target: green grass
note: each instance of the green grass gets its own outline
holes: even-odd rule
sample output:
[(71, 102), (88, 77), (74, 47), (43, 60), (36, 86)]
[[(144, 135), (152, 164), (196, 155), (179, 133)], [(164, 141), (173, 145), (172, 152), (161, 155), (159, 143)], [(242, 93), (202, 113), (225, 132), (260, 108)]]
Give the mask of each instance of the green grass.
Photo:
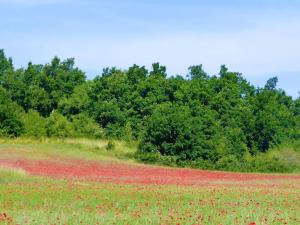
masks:
[[(251, 182), (228, 182), (221, 181), (208, 183), (201, 186), (149, 185), (118, 184), (63, 180), (32, 176), (21, 170), (0, 167), (0, 224), (56, 225), (71, 224), (84, 224), (88, 225), (99, 224), (176, 224), (247, 225), (253, 222), (259, 225), (276, 225), (283, 224), (300, 225), (300, 180), (255, 181)], [(82, 139), (53, 140), (49, 139), (41, 140), (19, 139), (14, 140), (2, 139), (0, 143), (0, 159), (7, 159), (20, 158), (33, 159), (82, 158), (88, 160), (122, 160), (133, 164), (130, 155), (134, 153), (136, 147), (134, 143), (130, 145), (123, 142), (115, 142), (115, 149), (108, 151), (106, 147), (108, 142)]]
[(8, 158), (15, 157), (20, 157), (28, 159), (37, 159), (54, 158), (57, 156), (62, 157), (68, 157), (81, 159), (88, 160), (113, 160), (132, 161), (133, 155), (137, 147), (137, 143), (133, 142), (132, 143), (128, 143), (121, 141), (111, 141), (115, 146), (113, 150), (108, 150), (107, 147), (109, 141), (105, 140), (77, 139), (40, 139), (21, 138), (17, 139), (0, 139), (0, 150), (1, 158), (8, 157)]
[(145, 224), (248, 224), (252, 221), (261, 224), (300, 224), (300, 204), (299, 197), (300, 193), (299, 189), (277, 187), (272, 189), (262, 188), (247, 188), (228, 186), (215, 186), (194, 187), (125, 185), (116, 184), (67, 181), (28, 177), (28, 180), (24, 179), (24, 174), (19, 174), (18, 178), (13, 171), (11, 179), (7, 180), (8, 173), (1, 171), (0, 175), (6, 177), (0, 184), (0, 212), (5, 213), (11, 217), (16, 224)]

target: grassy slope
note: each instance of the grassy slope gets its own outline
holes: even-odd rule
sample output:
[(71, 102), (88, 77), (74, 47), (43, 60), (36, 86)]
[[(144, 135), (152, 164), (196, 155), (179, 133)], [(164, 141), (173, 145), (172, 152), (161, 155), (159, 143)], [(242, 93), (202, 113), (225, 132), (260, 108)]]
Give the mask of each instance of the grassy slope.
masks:
[[(2, 168), (0, 172), (0, 224), (9, 224), (9, 221), (14, 221), (10, 224), (137, 224), (234, 224), (248, 224), (252, 222), (259, 224), (300, 224), (300, 185), (298, 180), (277, 181), (271, 189), (272, 183), (267, 187), (262, 186), (255, 182), (251, 185), (233, 184), (221, 182), (217, 184), (207, 184), (202, 187), (162, 185), (129, 185), (75, 181), (54, 180), (40, 177), (33, 177), (21, 171)], [(130, 163), (135, 163), (127, 157), (134, 152), (134, 146), (129, 146), (124, 143), (116, 142), (116, 148), (112, 151), (105, 150), (107, 142), (101, 141), (74, 140), (70, 139), (62, 141), (52, 140), (37, 141), (20, 139), (21, 140), (0, 140), (0, 159), (9, 158), (46, 159), (57, 160), (61, 157), (82, 158), (90, 160), (125, 160)]]
[(99, 140), (77, 139), (65, 139), (61, 140), (53, 139), (45, 139), (37, 140), (20, 138), (22, 139), (0, 139), (0, 150), (1, 158), (8, 157), (21, 157), (27, 159), (42, 159), (60, 157), (70, 157), (75, 159), (96, 160), (120, 160), (129, 162), (129, 161), (133, 162), (132, 155), (136, 149), (136, 143), (127, 143), (119, 141), (112, 141), (115, 147), (111, 150), (107, 150), (107, 145), (109, 141)]

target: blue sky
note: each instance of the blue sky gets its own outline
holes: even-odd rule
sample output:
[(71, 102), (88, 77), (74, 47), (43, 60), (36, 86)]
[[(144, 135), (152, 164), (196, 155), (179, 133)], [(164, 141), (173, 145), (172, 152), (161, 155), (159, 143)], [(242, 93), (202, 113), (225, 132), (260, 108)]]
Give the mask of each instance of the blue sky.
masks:
[(149, 67), (154, 62), (158, 61), (167, 66), (170, 75), (186, 74), (188, 66), (196, 64), (203, 64), (205, 70), (211, 74), (217, 74), (221, 64), (226, 64), (231, 70), (240, 72), (255, 85), (263, 85), (267, 79), (273, 76), (279, 76), (279, 86), (289, 94), (297, 97), (300, 90), (300, 2), (295, 0), (242, 0), (164, 0), (113, 0), (107, 1), (97, 0), (0, 0), (0, 48), (5, 49), (7, 55), (13, 57), (15, 65), (19, 67), (26, 66), (27, 62), (42, 63), (49, 62), (53, 56), (57, 55), (62, 58), (75, 57), (78, 66), (86, 72), (89, 78), (101, 73), (103, 67), (112, 66), (126, 68), (135, 63)]

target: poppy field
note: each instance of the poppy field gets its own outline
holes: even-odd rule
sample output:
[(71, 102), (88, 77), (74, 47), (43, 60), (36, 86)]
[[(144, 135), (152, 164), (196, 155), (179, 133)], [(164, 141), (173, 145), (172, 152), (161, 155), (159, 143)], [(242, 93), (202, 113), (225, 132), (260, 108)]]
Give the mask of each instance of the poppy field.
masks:
[(72, 141), (59, 142), (55, 141), (51, 142), (0, 141), (0, 224), (57, 224), (186, 224), (247, 225), (300, 224), (300, 174), (294, 174), (285, 175), (279, 174), (253, 174), (207, 171), (188, 169), (171, 168), (139, 164), (130, 159), (130, 147), (120, 143), (113, 152), (105, 150), (105, 143), (84, 142), (76, 143)]

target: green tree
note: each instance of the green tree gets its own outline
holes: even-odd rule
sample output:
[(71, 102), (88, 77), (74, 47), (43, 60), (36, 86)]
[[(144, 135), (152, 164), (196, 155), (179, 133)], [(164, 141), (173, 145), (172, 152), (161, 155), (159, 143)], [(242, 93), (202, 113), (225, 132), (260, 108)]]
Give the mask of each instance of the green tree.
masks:
[(21, 108), (15, 103), (11, 101), (8, 94), (4, 88), (0, 87), (0, 135), (15, 137), (19, 136), (24, 132), (24, 128), (22, 123), (19, 118), (19, 116), (22, 112)]
[(269, 90), (273, 90), (276, 89), (277, 84), (278, 82), (278, 78), (276, 77), (272, 77), (274, 78), (270, 78), (267, 82), (265, 86), (265, 89)]
[(12, 59), (6, 57), (3, 49), (0, 49), (0, 78), (2, 77), (4, 73), (8, 71), (12, 71), (13, 70), (13, 66)]
[(208, 74), (203, 70), (203, 68), (202, 64), (198, 65), (197, 65), (189, 67), (189, 77), (192, 79), (206, 79), (208, 78)]
[(88, 111), (88, 108), (91, 103), (90, 96), (89, 98), (90, 84), (88, 83), (84, 83), (84, 84), (76, 86), (74, 89), (73, 93), (69, 96), (65, 96), (61, 98), (58, 104), (58, 110), (64, 115), (68, 117), (72, 115), (76, 115)]
[(139, 147), (139, 152), (158, 153), (164, 156), (177, 156), (179, 160), (199, 160), (199, 159), (215, 161), (218, 158), (215, 146), (219, 145), (216, 138), (217, 136), (214, 129), (217, 125), (208, 117), (211, 115), (204, 114), (202, 119), (201, 116), (193, 117), (188, 107), (184, 106), (179, 106), (168, 104), (163, 104), (158, 106), (153, 115), (148, 118), (145, 135)]

